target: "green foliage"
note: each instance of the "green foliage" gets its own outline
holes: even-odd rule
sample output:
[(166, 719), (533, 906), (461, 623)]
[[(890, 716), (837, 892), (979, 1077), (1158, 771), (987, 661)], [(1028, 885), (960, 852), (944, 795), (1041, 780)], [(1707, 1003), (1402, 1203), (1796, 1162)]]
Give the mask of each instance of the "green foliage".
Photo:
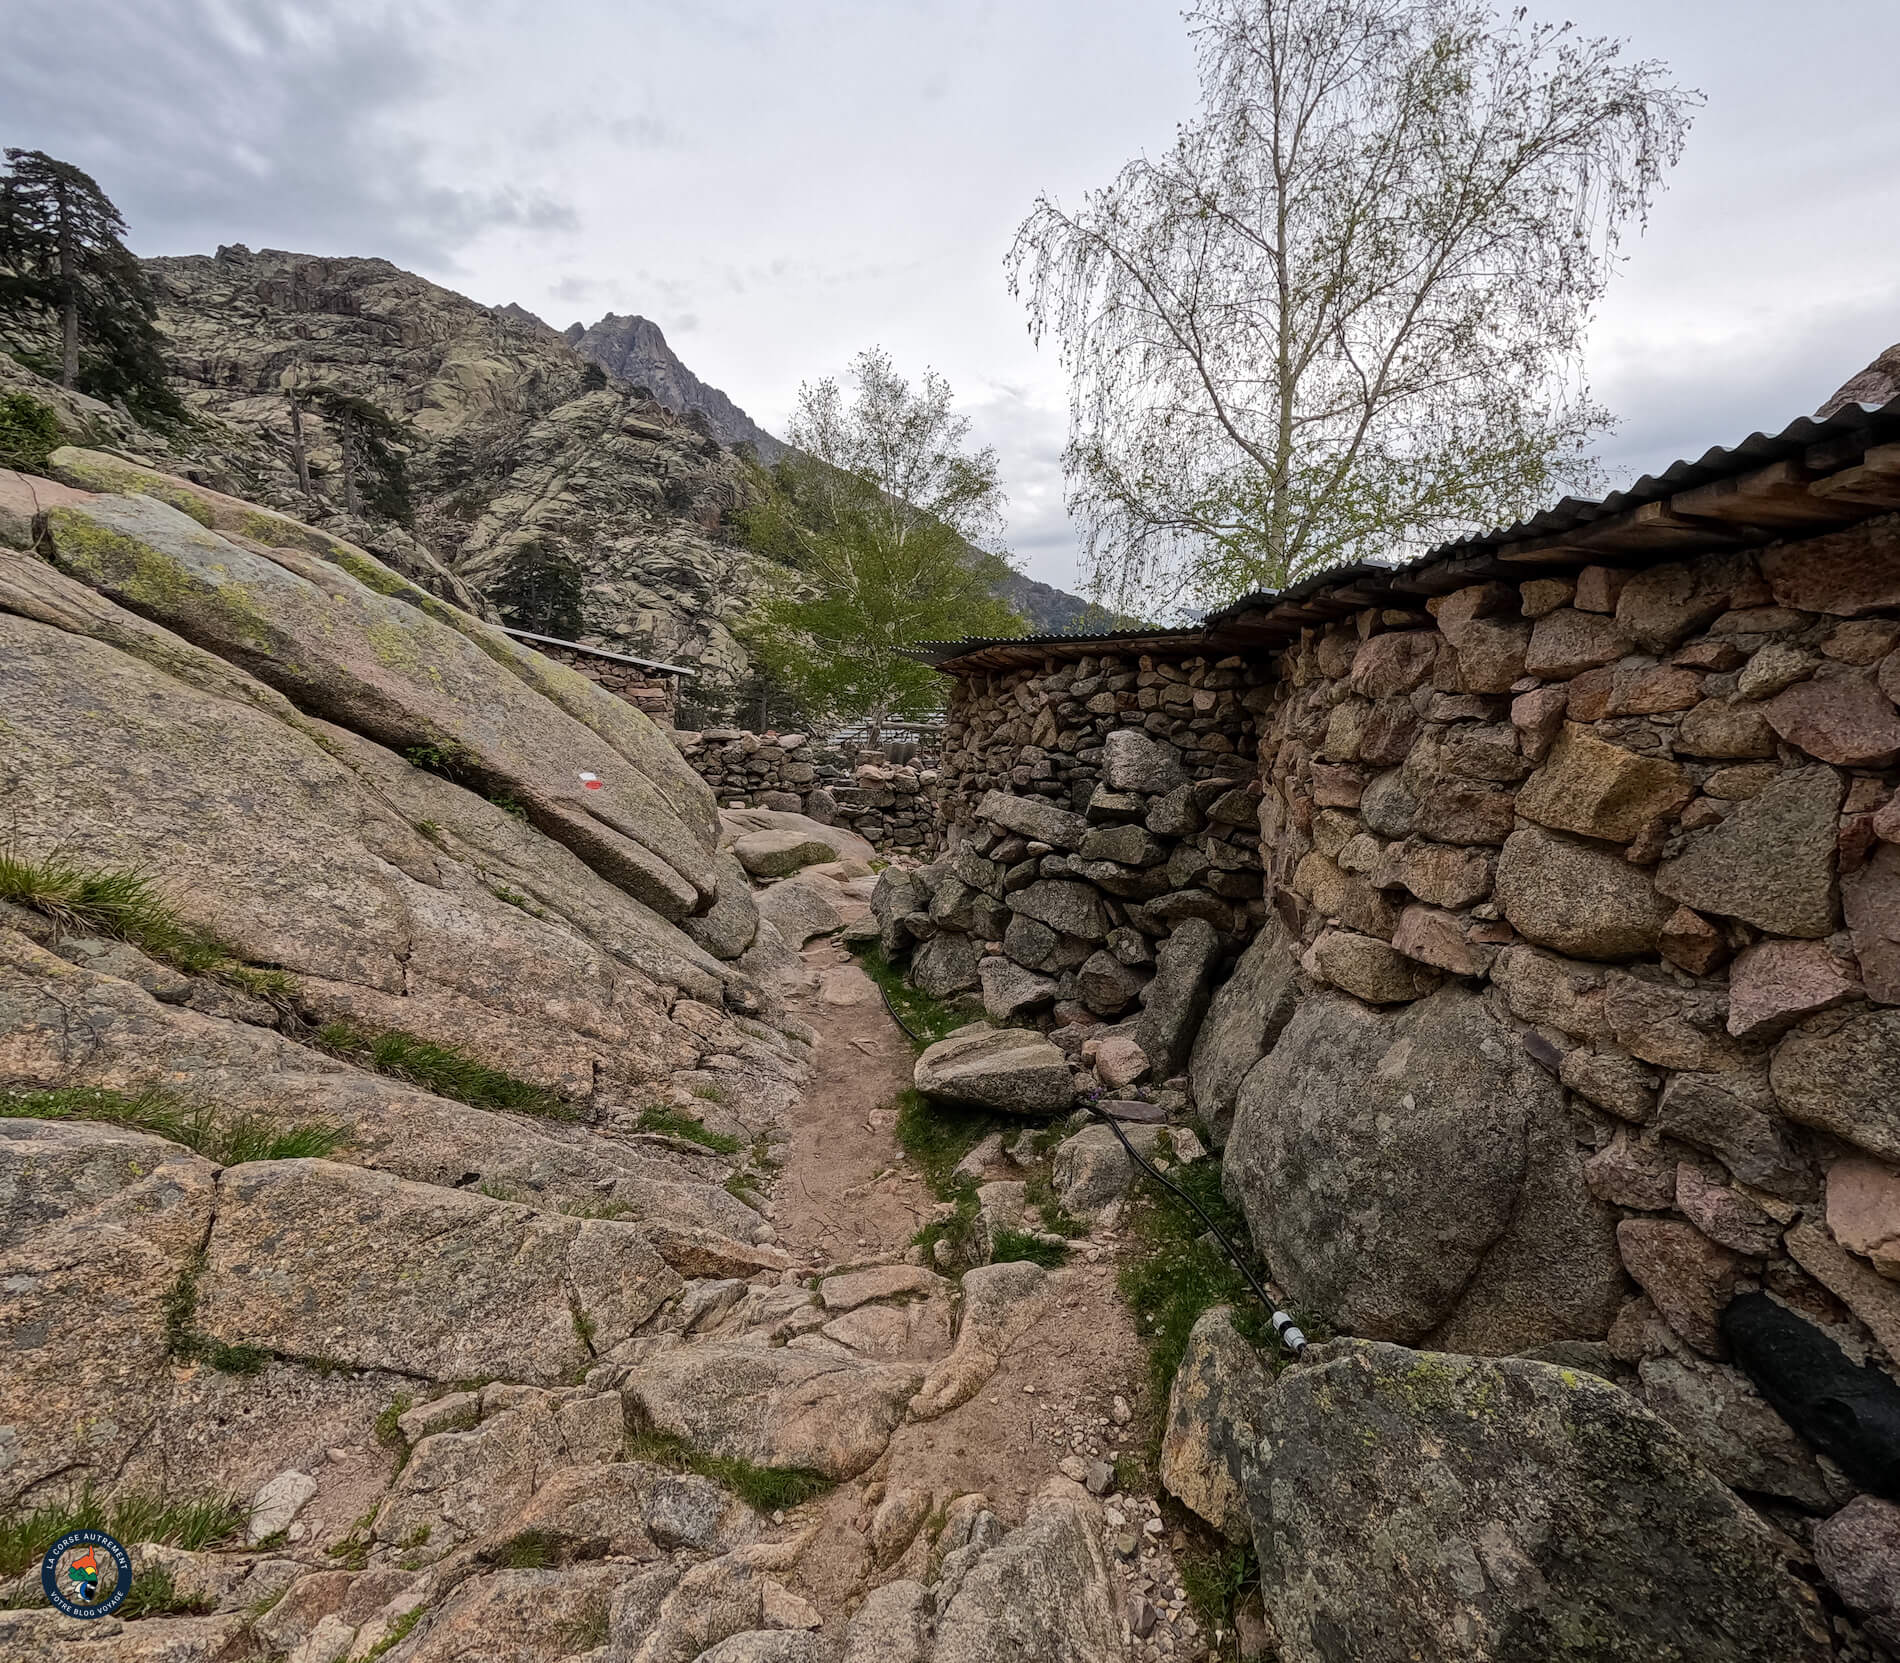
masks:
[(345, 1023), (333, 1022), (317, 1032), (316, 1043), (333, 1054), (383, 1074), (404, 1079), (435, 1094), (482, 1108), (571, 1119), (576, 1111), (552, 1091), (478, 1062), (462, 1052), (396, 1029), (369, 1036)]
[(0, 178), (0, 317), (36, 344), (20, 357), (48, 377), (97, 399), (122, 402), (148, 422), (163, 425), (181, 420), (185, 408), (167, 383), (155, 320), (157, 306), (151, 283), (139, 261), (124, 245), (125, 221), (94, 179), (79, 168), (35, 150), (7, 148), (8, 172)]
[(812, 713), (840, 721), (868, 720), (874, 729), (893, 716), (921, 717), (942, 707), (944, 685), (935, 672), (903, 655), (903, 649), (920, 640), (1023, 633), (1023, 622), (996, 594), (1011, 570), (1005, 557), (978, 544), (1000, 524), (1002, 499), (993, 450), (967, 450), (968, 421), (952, 414), (949, 386), (928, 372), (917, 390), (896, 374), (888, 357), (875, 347), (853, 360), (854, 397), (846, 399), (833, 379), (803, 386), (790, 432), (795, 448), (774, 468), (769, 485), (740, 516), (746, 543), (776, 563), (742, 635), (770, 676)]
[(981, 1109), (929, 1101), (913, 1089), (905, 1089), (897, 1099), (898, 1114), (893, 1135), (931, 1189), (941, 1197), (949, 1199), (955, 1186), (953, 1178), (955, 1166), (987, 1135), (1021, 1125), (1016, 1118)]
[(889, 963), (874, 943), (858, 953), (860, 965), (888, 999), (919, 1050), (944, 1037), (971, 1021), (966, 1013), (917, 989), (909, 983), (901, 969)]
[(559, 1538), (545, 1530), (529, 1529), (517, 1533), (496, 1549), (492, 1560), (499, 1568), (515, 1570), (547, 1568), (559, 1562)]
[(1222, 1544), (1212, 1550), (1187, 1553), (1179, 1562), (1181, 1585), (1206, 1630), (1230, 1636), (1235, 1632), (1235, 1614), (1248, 1595), (1259, 1587), (1259, 1569), (1250, 1545)]
[(409, 1394), (398, 1394), (378, 1415), (373, 1424), (373, 1435), (382, 1446), (406, 1453), (406, 1439), (399, 1425), (400, 1418), (413, 1405)]
[(366, 510), (405, 526), (413, 526), (414, 512), (407, 470), (407, 452), (414, 440), (406, 424), (391, 417), (374, 401), (339, 388), (320, 386), (299, 389), (299, 396), (315, 407), (336, 430), (341, 457), (346, 509), (355, 514)]
[(990, 1259), (992, 1263), (1011, 1261), (1029, 1261), (1051, 1269), (1066, 1264), (1070, 1251), (1067, 1245), (1030, 1232), (1004, 1229), (994, 1231), (991, 1238)]
[[(1156, 1401), (1165, 1403), (1196, 1319), (1218, 1303), (1233, 1306), (1235, 1326), (1269, 1357), (1273, 1356), (1272, 1332), (1249, 1284), (1193, 1211), (1170, 1193), (1144, 1181), (1135, 1189), (1130, 1231), (1132, 1250), (1118, 1276), (1120, 1291), (1135, 1313), (1140, 1333), (1148, 1345), (1151, 1378)], [(1211, 1156), (1172, 1169), (1167, 1175), (1196, 1200), (1242, 1249), (1248, 1241), (1243, 1220), (1222, 1195), (1220, 1162)]]
[(1610, 422), (1584, 384), (1583, 344), (1628, 224), (1638, 222), (1680, 150), (1697, 95), (1668, 85), (1665, 66), (1486, 0), (1194, 0), (1185, 13), (1199, 65), (1201, 107), (1162, 154), (1140, 156), (1068, 207), (1041, 196), (1019, 229), (1008, 261), (1011, 291), (1027, 301), (1033, 337), (1053, 336), (1071, 384), (1066, 500), (1085, 530), (1090, 589), (1116, 605), (1187, 611), (1355, 559), (1379, 560), (1535, 511), (1559, 485), (1584, 489), (1595, 470), (1584, 449)]
[(63, 931), (89, 931), (126, 941), (185, 974), (206, 974), (269, 1002), (288, 1015), (295, 1016), (296, 983), (286, 972), (241, 963), (231, 948), (214, 935), (184, 922), (155, 877), (140, 870), (87, 867), (58, 855), (36, 858), (0, 847), (0, 899), (41, 912)]
[(606, 1644), (610, 1630), (610, 1601), (607, 1593), (598, 1591), (587, 1595), (578, 1611), (557, 1627), (556, 1638), (564, 1656), (593, 1651)]
[(364, 1663), (370, 1663), (386, 1654), (408, 1637), (426, 1613), (426, 1607), (419, 1606), (394, 1620), (385, 1635), (364, 1654)]
[(654, 1105), (642, 1111), (637, 1123), (637, 1130), (679, 1137), (698, 1144), (715, 1153), (722, 1154), (736, 1153), (742, 1146), (740, 1139), (710, 1130), (698, 1119), (660, 1105)]
[(472, 780), (477, 759), (474, 752), (460, 742), (452, 739), (444, 739), (406, 748), (402, 754), (412, 766), (458, 784), (465, 784)]
[(0, 1577), (12, 1578), (36, 1566), (54, 1541), (74, 1529), (101, 1529), (125, 1544), (158, 1543), (195, 1551), (211, 1546), (240, 1530), (250, 1518), (250, 1507), (232, 1492), (209, 1492), (187, 1498), (154, 1491), (125, 1491), (107, 1501), (89, 1486), (66, 1500), (0, 1514)]
[(529, 818), (526, 808), (513, 796), (505, 792), (492, 795), (487, 798), (491, 805), (514, 818), (525, 822)]
[(32, 858), (0, 848), (0, 899), (38, 910), (63, 929), (85, 930), (123, 939), (184, 971), (202, 971), (228, 957), (228, 950), (210, 936), (183, 923), (154, 877), (142, 871), (87, 868), (59, 856)]
[(132, 1620), (146, 1617), (200, 1615), (214, 1611), (216, 1602), (205, 1592), (188, 1597), (179, 1593), (169, 1569), (161, 1565), (152, 1565), (136, 1572), (128, 1596), (115, 1613), (120, 1620)]
[(947, 1195), (940, 1192), (940, 1199), (951, 1201), (955, 1210), (949, 1218), (928, 1223), (913, 1236), (911, 1244), (924, 1250), (926, 1264), (938, 1265), (934, 1249), (940, 1240), (948, 1243), (950, 1259), (939, 1267), (959, 1271), (974, 1264), (977, 1250), (976, 1229), (979, 1207), (974, 1185), (966, 1182), (957, 1185)]
[(50, 456), (64, 441), (56, 412), (49, 406), (25, 393), (0, 394), (0, 466), (30, 473), (42, 473)]
[(765, 1513), (796, 1507), (832, 1489), (834, 1481), (809, 1469), (761, 1467), (740, 1459), (716, 1456), (694, 1449), (677, 1436), (649, 1427), (629, 1436), (627, 1458), (677, 1470), (693, 1472), (722, 1484), (755, 1509)]
[(564, 640), (575, 640), (584, 629), (583, 606), (586, 588), (581, 568), (571, 555), (541, 539), (531, 539), (516, 546), (488, 593), (511, 627)]
[[(1089, 1224), (1067, 1213), (1054, 1191), (1050, 1174), (1038, 1171), (1026, 1181), (1025, 1202), (1037, 1210), (1048, 1232), (1071, 1238), (1079, 1238), (1089, 1235)], [(1060, 1138), (1060, 1125), (1050, 1129)]]
[(252, 1114), (225, 1115), (208, 1105), (191, 1103), (157, 1091), (131, 1093), (99, 1088), (59, 1088), (46, 1090), (0, 1093), (0, 1118), (98, 1121), (126, 1126), (178, 1142), (223, 1167), (254, 1161), (326, 1157), (347, 1140), (344, 1129), (315, 1123), (294, 1123), (284, 1127)]

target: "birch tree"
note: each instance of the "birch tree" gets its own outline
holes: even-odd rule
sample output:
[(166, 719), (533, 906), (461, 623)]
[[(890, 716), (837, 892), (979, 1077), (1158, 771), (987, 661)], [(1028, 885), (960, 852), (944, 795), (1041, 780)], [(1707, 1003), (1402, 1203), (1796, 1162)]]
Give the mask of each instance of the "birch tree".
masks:
[(879, 348), (867, 349), (852, 362), (849, 393), (833, 378), (803, 385), (787, 435), (793, 448), (774, 471), (775, 489), (748, 517), (752, 545), (778, 560), (745, 634), (769, 674), (817, 718), (868, 721), (873, 743), (892, 716), (925, 714), (942, 704), (941, 678), (901, 650), (917, 640), (1020, 633), (1023, 622), (995, 593), (1010, 568), (998, 545), (1004, 499), (993, 449), (971, 449), (969, 421), (956, 413), (948, 383), (928, 370), (914, 389)]
[(1202, 108), (1161, 156), (1139, 158), (1072, 208), (1043, 195), (1019, 228), (1007, 262), (1012, 291), (1026, 303), (1035, 339), (1053, 338), (1071, 381), (1068, 502), (1085, 526), (1085, 577), (1099, 598), (1150, 614), (1217, 601), (1354, 559), (1398, 559), (1450, 535), (1514, 519), (1591, 479), (1590, 444), (1609, 418), (1591, 399), (1580, 362), (1587, 322), (1617, 263), (1621, 236), (1644, 218), (1700, 97), (1671, 86), (1660, 63), (1625, 61), (1620, 44), (1494, 12), (1484, 0), (1199, 0), (1187, 14), (1198, 64)]

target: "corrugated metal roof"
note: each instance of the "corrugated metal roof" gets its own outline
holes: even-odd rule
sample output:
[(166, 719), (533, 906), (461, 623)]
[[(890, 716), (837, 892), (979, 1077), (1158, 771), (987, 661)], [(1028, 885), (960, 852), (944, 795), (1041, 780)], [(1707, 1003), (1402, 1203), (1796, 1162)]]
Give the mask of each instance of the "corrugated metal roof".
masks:
[[(1566, 498), (1522, 522), (1442, 543), (1407, 563), (1357, 562), (1310, 575), (1284, 589), (1254, 591), (1209, 614), (1200, 625), (1172, 629), (919, 643), (911, 656), (940, 667), (978, 656), (1031, 655), (1039, 649), (1117, 646), (1137, 651), (1143, 643), (1233, 647), (1267, 627), (1266, 613), (1296, 613), (1313, 602), (1322, 618), (1370, 603), (1365, 599), (1344, 600), (1344, 592), (1355, 589), (1395, 602), (1418, 604), (1424, 595), (1472, 581), (1493, 561), (1530, 560), (1525, 546), (1547, 550), (1567, 538), (1609, 533), (1608, 522), (1695, 489), (1740, 478), (1777, 463), (1793, 463), (1823, 475), (1844, 468), (1873, 446), (1900, 442), (1900, 397), (1879, 406), (1849, 404), (1825, 419), (1800, 416), (1773, 435), (1757, 431), (1733, 446), (1712, 448), (1695, 460), (1681, 460), (1599, 500)], [(1578, 564), (1600, 558), (1615, 563), (1655, 563), (1679, 558), (1699, 533), (1714, 547), (1725, 540), (1770, 540), (1797, 530), (1765, 504), (1759, 520), (1751, 522), (1746, 509), (1704, 519), (1691, 514), (1617, 549), (1582, 551)], [(1838, 497), (1842, 523), (1890, 511), (1900, 503), (1854, 508), (1855, 496)]]

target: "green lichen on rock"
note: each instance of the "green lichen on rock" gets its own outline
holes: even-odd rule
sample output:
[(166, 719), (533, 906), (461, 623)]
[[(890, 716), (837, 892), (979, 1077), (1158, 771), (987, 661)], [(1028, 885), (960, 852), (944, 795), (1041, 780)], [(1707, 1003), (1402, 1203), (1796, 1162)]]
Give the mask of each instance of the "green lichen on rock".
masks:
[(55, 506), (47, 511), (47, 526), (55, 564), (83, 581), (105, 588), (135, 610), (167, 622), (184, 613), (212, 611), (222, 615), (228, 628), (252, 651), (268, 654), (274, 645), (276, 632), (241, 582), (211, 583), (195, 575), (151, 544), (101, 522), (89, 509)]
[(1773, 1542), (1673, 1429), (1611, 1383), (1527, 1359), (1435, 1355), (1379, 1343), (1339, 1342), (1287, 1373), (1256, 1410), (1257, 1432), (1242, 1482), (1262, 1567), (1262, 1594), (1286, 1658), (1304, 1663), (1396, 1663), (1425, 1655), (1455, 1663), (1818, 1663), (1832, 1654), (1812, 1594), (1781, 1564)]
[(202, 495), (179, 480), (100, 452), (65, 446), (54, 452), (47, 463), (52, 476), (75, 488), (110, 494), (143, 494), (167, 503), (209, 529), (215, 524), (213, 511)]

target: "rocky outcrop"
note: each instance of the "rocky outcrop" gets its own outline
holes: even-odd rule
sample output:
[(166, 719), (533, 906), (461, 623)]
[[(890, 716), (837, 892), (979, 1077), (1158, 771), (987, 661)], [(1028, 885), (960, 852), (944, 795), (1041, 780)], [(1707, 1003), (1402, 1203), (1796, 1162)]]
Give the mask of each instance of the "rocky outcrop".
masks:
[[(589, 643), (700, 669), (715, 684), (742, 674), (748, 661), (732, 633), (756, 584), (757, 559), (739, 545), (724, 522), (753, 492), (746, 466), (697, 418), (684, 418), (620, 380), (607, 381), (562, 335), (517, 308), (488, 308), (380, 260), (325, 258), (231, 245), (212, 255), (146, 261), (158, 294), (169, 369), (191, 409), (214, 422), (193, 455), (244, 496), (367, 539), (393, 563), (434, 561), (477, 590), (507, 591), (502, 578), (516, 559), (570, 561), (582, 580), (581, 632)], [(321, 386), (367, 398), (407, 425), (413, 536), (386, 520), (356, 521), (343, 513), (338, 435), (308, 398), (300, 415), (315, 490), (300, 491), (292, 450), (289, 392)]]
[(918, 1060), (915, 1071), (916, 1089), (925, 1096), (1026, 1116), (1051, 1115), (1067, 1111), (1074, 1093), (1067, 1059), (1054, 1045), (1032, 1033), (977, 1025), (927, 1047)]
[(1786, 1568), (1783, 1545), (1698, 1462), (1685, 1442), (1623, 1392), (1588, 1373), (1517, 1359), (1485, 1360), (1342, 1342), (1251, 1402), (1258, 1434), (1243, 1478), (1268, 1615), (1289, 1660), (1514, 1659), (1693, 1657), (1715, 1663), (1785, 1663), (1833, 1655), (1814, 1594)]
[(1624, 1295), (1612, 1212), (1589, 1192), (1561, 1086), (1531, 1060), (1478, 994), (1448, 988), (1389, 1017), (1336, 992), (1307, 1000), (1241, 1089), (1227, 1155), (1226, 1179), (1264, 1252), (1296, 1301), (1365, 1336), (1413, 1342), (1436, 1333), (1463, 1348), (1511, 1352), (1556, 1339), (1603, 1337)]
[(658, 325), (640, 316), (622, 316), (609, 312), (592, 325), (573, 324), (561, 334), (583, 357), (681, 417), (698, 413), (713, 436), (724, 446), (750, 445), (760, 462), (770, 465), (786, 448), (744, 413), (725, 393), (699, 380), (672, 351)]

